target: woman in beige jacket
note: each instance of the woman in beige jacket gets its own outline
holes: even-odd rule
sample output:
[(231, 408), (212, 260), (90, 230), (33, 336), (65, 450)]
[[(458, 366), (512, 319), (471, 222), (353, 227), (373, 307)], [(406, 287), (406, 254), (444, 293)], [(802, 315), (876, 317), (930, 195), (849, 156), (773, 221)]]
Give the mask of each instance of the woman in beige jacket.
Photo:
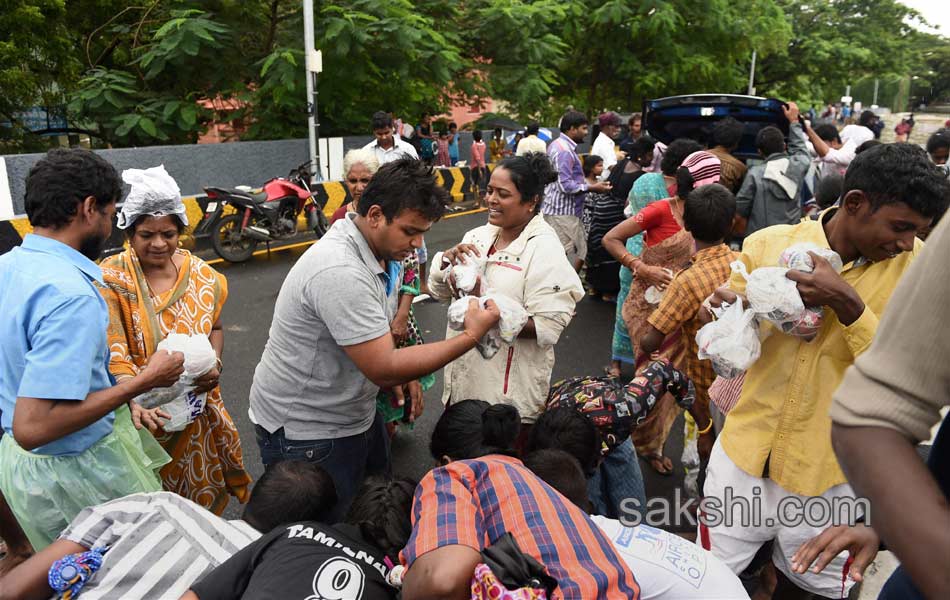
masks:
[[(531, 317), (514, 344), (503, 346), (495, 356), (486, 360), (477, 352), (469, 352), (446, 366), (443, 402), (447, 404), (469, 399), (508, 404), (517, 408), (524, 424), (532, 424), (542, 411), (548, 392), (555, 359), (554, 346), (573, 316), (576, 303), (584, 294), (581, 282), (568, 260), (556, 233), (542, 218), (540, 211), (545, 185), (555, 180), (556, 175), (546, 155), (534, 153), (505, 159), (493, 171), (487, 190), (488, 224), (469, 231), (459, 245), (435, 256), (429, 276), (430, 291), (436, 298), (447, 300), (459, 296), (447, 268), (470, 252), (486, 260), (484, 279), (471, 294), (478, 296), (490, 290), (510, 297), (521, 303)], [(448, 329), (447, 338), (460, 333)]]

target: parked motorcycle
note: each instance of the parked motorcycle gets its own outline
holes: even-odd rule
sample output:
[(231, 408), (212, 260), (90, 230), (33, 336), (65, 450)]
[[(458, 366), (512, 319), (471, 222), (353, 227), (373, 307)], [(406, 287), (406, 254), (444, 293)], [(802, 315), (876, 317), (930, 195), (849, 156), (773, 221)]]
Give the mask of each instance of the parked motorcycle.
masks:
[[(309, 160), (291, 171), (287, 178), (274, 178), (265, 183), (260, 191), (211, 187), (204, 188), (209, 201), (205, 209), (206, 216), (200, 228), (210, 235), (213, 248), (222, 259), (235, 263), (249, 260), (259, 244), (291, 238), (297, 235), (298, 216), (304, 211), (309, 229), (320, 239), (330, 227), (320, 202), (312, 193), (310, 186)], [(229, 205), (236, 210), (232, 213), (225, 215), (225, 208)]]

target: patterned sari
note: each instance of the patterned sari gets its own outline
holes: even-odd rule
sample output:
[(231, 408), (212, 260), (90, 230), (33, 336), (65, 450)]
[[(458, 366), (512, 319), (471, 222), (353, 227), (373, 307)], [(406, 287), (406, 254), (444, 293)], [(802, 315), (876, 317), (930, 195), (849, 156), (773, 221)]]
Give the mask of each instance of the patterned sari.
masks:
[[(633, 432), (632, 438), (638, 453), (647, 456), (661, 453), (670, 430), (679, 411), (672, 397), (667, 393), (647, 418)], [(643, 248), (640, 258), (645, 264), (670, 269), (675, 273), (688, 266), (694, 250), (694, 239), (685, 229), (681, 230), (653, 246)], [(636, 345), (649, 329), (648, 318), (656, 307), (646, 301), (644, 294), (648, 286), (634, 278), (622, 309), (622, 316), (627, 326), (630, 338), (633, 342), (634, 355), (637, 355)], [(676, 369), (685, 370), (686, 344), (679, 329), (666, 337), (658, 350), (660, 358), (669, 360)], [(636, 365), (637, 373), (650, 363), (650, 356), (639, 356)]]
[[(619, 275), (620, 287), (617, 297), (614, 331), (612, 345), (612, 360), (617, 360), (629, 364), (635, 364), (634, 349), (622, 313), (623, 306), (629, 293), (633, 277), (632, 271), (625, 266), (621, 266)], [(664, 199), (670, 196), (663, 175), (658, 173), (646, 173), (637, 179), (632, 188), (628, 197), (628, 202), (634, 215), (653, 202)], [(634, 257), (639, 257), (643, 249), (643, 233), (627, 239), (626, 248)]]
[[(227, 298), (226, 279), (200, 259), (183, 250), (177, 252), (184, 260), (174, 287), (153, 297), (134, 250), (129, 249), (102, 262), (102, 267), (106, 288), (103, 292), (110, 310), (109, 340), (111, 355), (110, 371), (118, 378), (134, 376), (144, 368), (159, 342), (170, 333), (210, 335)], [(244, 504), (248, 500), (251, 478), (244, 468), (242, 450), (238, 432), (221, 399), (220, 386), (208, 393), (205, 411), (182, 431), (164, 433), (154, 436), (173, 459), (160, 473), (164, 488), (191, 500), (220, 515), (226, 507), (231, 494)]]

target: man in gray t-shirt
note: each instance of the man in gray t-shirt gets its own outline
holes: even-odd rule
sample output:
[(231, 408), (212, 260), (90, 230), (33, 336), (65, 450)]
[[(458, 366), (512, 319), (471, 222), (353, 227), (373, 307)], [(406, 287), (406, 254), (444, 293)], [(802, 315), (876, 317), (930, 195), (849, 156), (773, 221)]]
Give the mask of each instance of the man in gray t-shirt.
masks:
[[(468, 351), (498, 320), (497, 308), (480, 309), (473, 305), (466, 316), (466, 334), (441, 342), (396, 350), (390, 331), (390, 321), (394, 317), (401, 280), (401, 262), (421, 245), (422, 236), (443, 214), (446, 195), (430, 170), (417, 160), (401, 159), (382, 166), (363, 193), (357, 212), (335, 223), (323, 239), (303, 255), (285, 279), (278, 297), (266, 347), (255, 372), (250, 395), (250, 410), (265, 467), (287, 458), (319, 462), (334, 479), (340, 499), (338, 513), (344, 512), (365, 475), (390, 472), (388, 437), (383, 422), (374, 409), (378, 388), (401, 388), (422, 375), (436, 370)], [(421, 411), (421, 391), (414, 385), (409, 390), (415, 412)]]

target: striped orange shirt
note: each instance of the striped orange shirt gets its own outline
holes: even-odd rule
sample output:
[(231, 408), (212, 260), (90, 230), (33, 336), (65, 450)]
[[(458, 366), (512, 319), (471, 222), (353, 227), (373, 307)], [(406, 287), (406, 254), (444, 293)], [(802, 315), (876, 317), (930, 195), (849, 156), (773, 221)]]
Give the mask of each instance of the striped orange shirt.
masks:
[(553, 597), (568, 599), (640, 599), (639, 586), (623, 558), (617, 553), (612, 544), (586, 514), (531, 472), (517, 459), (500, 455), (490, 455), (479, 459), (458, 461), (429, 471), (416, 489), (412, 516), (413, 532), (400, 558), (407, 568), (421, 555), (444, 546), (463, 545), (481, 552), (508, 531), (513, 535), (522, 551), (538, 560), (559, 583)]

